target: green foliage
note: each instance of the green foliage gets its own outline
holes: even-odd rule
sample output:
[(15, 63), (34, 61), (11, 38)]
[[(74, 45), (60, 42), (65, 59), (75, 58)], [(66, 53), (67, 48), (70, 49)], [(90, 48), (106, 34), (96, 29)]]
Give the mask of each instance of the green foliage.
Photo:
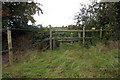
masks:
[[(119, 24), (120, 26), (119, 20), (120, 22), (120, 2), (116, 2), (116, 3), (114, 2), (110, 3), (104, 2), (98, 3), (94, 1), (93, 0), (91, 4), (83, 5), (85, 4), (80, 4), (81, 7), (80, 10), (75, 17), (76, 22), (77, 20), (77, 24), (79, 27), (83, 27), (83, 26), (87, 28), (85, 29), (91, 29), (93, 27), (97, 28), (95, 29), (100, 29), (101, 26), (104, 30), (107, 30), (111, 32), (105, 32), (104, 34), (104, 38), (106, 38), (113, 37), (110, 39), (115, 40), (117, 40), (119, 36), (116, 34), (119, 34), (115, 31), (120, 29)], [(112, 30), (114, 31), (111, 31)]]
[(37, 13), (37, 11), (39, 15), (39, 12), (43, 13), (40, 7), (38, 6), (40, 5), (42, 5), (37, 3), (31, 2), (32, 3), (24, 2), (3, 2), (2, 4), (3, 8), (1, 9), (3, 9), (2, 14), (2, 20), (3, 26), (1, 27), (22, 27), (27, 25), (28, 21), (31, 21), (33, 23), (36, 21), (34, 20), (33, 15)]
[[(12, 29), (12, 40), (14, 40), (13, 43), (16, 39), (17, 40), (18, 37), (23, 36), (27, 33), (30, 32), (32, 33), (30, 34), (33, 34), (32, 31), (39, 30), (39, 29), (33, 26), (29, 26), (28, 23), (28, 21), (31, 21), (33, 24), (35, 21), (33, 17), (33, 15), (37, 13), (40, 14), (40, 12), (43, 13), (40, 7), (38, 7), (42, 4), (31, 2), (27, 3), (29, 2), (2, 2), (2, 24), (3, 32), (2, 30), (3, 34), (3, 38), (4, 42), (3, 41), (3, 46), (7, 46), (7, 40), (6, 29), (7, 27), (11, 27)], [(8, 47), (4, 48), (5, 49)], [(32, 38), (32, 35), (31, 36)]]
[(80, 28), (75, 25), (68, 25), (67, 28), (69, 30), (74, 30), (72, 29), (77, 30)]
[[(41, 44), (40, 43), (42, 43), (40, 42), (46, 38), (49, 38), (49, 29), (45, 27), (40, 27), (42, 28), (36, 28), (38, 29), (34, 32), (34, 36), (32, 40), (33, 40), (33, 43), (38, 43), (40, 46)], [(48, 41), (45, 43), (50, 43)], [(46, 32), (46, 30), (47, 30), (47, 31)]]

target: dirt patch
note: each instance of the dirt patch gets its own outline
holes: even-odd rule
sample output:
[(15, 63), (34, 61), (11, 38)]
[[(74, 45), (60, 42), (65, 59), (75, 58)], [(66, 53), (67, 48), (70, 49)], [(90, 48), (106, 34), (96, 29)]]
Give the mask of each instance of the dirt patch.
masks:
[(110, 41), (108, 47), (108, 48), (113, 49), (120, 49), (120, 46), (117, 41)]
[(107, 44), (101, 45), (101, 52), (106, 52), (116, 49), (120, 49), (120, 46), (118, 41), (109, 41)]

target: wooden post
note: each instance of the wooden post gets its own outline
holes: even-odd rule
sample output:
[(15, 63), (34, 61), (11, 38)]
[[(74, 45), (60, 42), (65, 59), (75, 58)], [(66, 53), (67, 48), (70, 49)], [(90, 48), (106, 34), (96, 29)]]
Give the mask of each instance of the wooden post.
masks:
[(53, 49), (55, 49), (56, 44), (55, 39), (56, 41), (55, 34), (54, 32), (53, 43)]
[(9, 56), (9, 64), (10, 66), (13, 62), (13, 58), (12, 45), (12, 40), (10, 27), (7, 27), (7, 32), (8, 44)]
[(73, 43), (73, 33), (71, 33), (70, 37), (71, 35), (71, 43)]
[(83, 46), (85, 43), (85, 27), (83, 27)]
[[(78, 38), (80, 39), (81, 38), (81, 34), (82, 33), (78, 32)], [(79, 43), (80, 41), (79, 39)]]
[(100, 41), (102, 38), (102, 26), (100, 29)]
[(52, 50), (52, 30), (51, 26), (49, 26), (50, 28), (50, 50)]

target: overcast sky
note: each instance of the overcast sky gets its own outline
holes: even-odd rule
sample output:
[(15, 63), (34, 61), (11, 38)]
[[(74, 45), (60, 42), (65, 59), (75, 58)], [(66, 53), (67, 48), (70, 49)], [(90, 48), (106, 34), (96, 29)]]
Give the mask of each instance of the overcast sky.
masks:
[[(42, 11), (43, 9), (43, 14), (39, 15), (41, 16), (35, 15), (34, 17), (36, 21), (35, 25), (36, 23), (36, 25), (41, 24), (44, 26), (52, 25), (54, 27), (59, 26), (57, 27), (64, 26), (72, 24), (75, 24), (74, 16), (76, 12), (77, 13), (79, 11), (80, 5), (78, 4), (83, 3), (89, 3), (89, 0), (38, 0), (37, 2), (41, 3), (43, 6), (41, 6)], [(29, 23), (30, 25), (30, 22)]]

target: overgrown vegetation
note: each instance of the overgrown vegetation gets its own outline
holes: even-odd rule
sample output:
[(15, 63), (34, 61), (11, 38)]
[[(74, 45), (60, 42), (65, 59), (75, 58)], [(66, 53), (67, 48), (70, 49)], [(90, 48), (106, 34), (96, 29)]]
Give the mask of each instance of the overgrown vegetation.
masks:
[[(120, 33), (119, 28), (120, 30), (119, 24), (120, 26), (119, 20), (120, 22), (120, 2), (99, 2), (98, 4), (97, 0), (91, 0), (91, 4), (80, 4), (80, 8), (79, 13), (78, 11), (75, 17), (76, 23), (77, 21), (77, 25), (76, 27), (73, 25), (67, 27), (71, 27), (75, 29), (82, 29), (84, 27), (87, 29), (93, 29), (91, 28), (100, 29), (102, 26), (102, 29), (106, 31), (105, 33), (104, 31), (104, 39), (109, 40), (107, 39), (112, 40), (116, 40), (120, 39), (119, 35), (118, 34)], [(96, 35), (97, 37), (97, 34)]]
[(109, 43), (109, 45), (105, 45), (101, 43), (97, 44), (96, 46), (92, 46), (89, 48), (85, 48), (81, 46), (77, 43), (73, 43), (75, 44), (67, 44), (61, 45), (60, 49), (53, 51), (48, 51), (40, 53), (39, 52), (35, 52), (30, 55), (26, 56), (21, 60), (18, 62), (13, 64), (12, 66), (6, 67), (3, 64), (3, 78), (114, 78), (118, 77), (118, 70), (120, 65), (118, 61), (118, 51), (120, 52), (118, 49), (118, 47), (117, 45), (114, 49), (110, 46), (114, 44), (113, 43)]
[[(99, 39), (99, 32), (86, 33), (86, 37), (93, 37), (92, 39), (88, 40), (85, 41), (85, 47), (81, 46), (82, 42), (82, 40), (78, 43), (71, 44), (69, 43), (63, 44), (60, 48), (53, 51), (49, 50), (45, 52), (41, 52), (42, 49), (49, 45), (49, 41), (44, 42), (46, 43), (41, 44), (41, 43), (44, 39), (49, 38), (49, 28), (44, 27), (41, 25), (37, 26), (29, 25), (28, 24), (29, 19), (33, 24), (35, 21), (33, 15), (38, 12), (38, 13), (43, 11), (41, 9), (38, 5), (38, 3), (30, 2), (32, 3), (10, 2), (8, 3), (6, 2), (2, 4), (3, 6), (2, 16), (3, 20), (2, 21), (3, 25), (2, 27), (3, 29), (2, 34), (3, 46), (3, 50), (7, 50), (7, 38), (6, 27), (11, 27), (12, 35), (13, 46), (14, 58), (14, 64), (10, 66), (5, 66), (8, 64), (3, 64), (3, 78), (115, 78), (119, 76), (118, 72), (120, 64), (119, 65), (118, 58), (119, 58), (118, 53), (120, 53), (120, 51), (118, 45), (119, 36), (120, 30), (119, 32), (120, 26), (119, 28), (120, 22), (119, 24), (120, 16), (120, 2), (116, 3), (98, 3), (94, 2), (90, 5), (86, 5), (80, 4), (81, 8), (77, 15), (75, 17), (76, 22), (77, 20), (77, 25), (69, 25), (64, 27), (60, 27), (63, 29), (74, 30), (79, 30), (84, 28), (82, 27), (86, 27), (87, 30), (91, 30), (92, 28), (97, 29), (103, 28), (102, 39)], [(67, 32), (69, 33), (66, 33), (58, 34), (57, 37), (70, 37), (71, 33)], [(73, 37), (78, 37), (78, 33), (77, 32), (73, 33)], [(18, 60), (18, 58), (15, 58), (21, 56), (21, 52), (22, 53), (22, 57)], [(8, 57), (5, 57), (3, 61), (8, 60)], [(82, 32), (81, 35), (83, 35)], [(15, 49), (18, 48), (17, 50)]]
[[(13, 50), (12, 48), (14, 55), (14, 60), (18, 61), (19, 60), (24, 56), (28, 54), (27, 51), (31, 50), (36, 51), (43, 51), (49, 48), (49, 38), (48, 40), (44, 40), (49, 37), (49, 29), (46, 27), (42, 27), (42, 26), (38, 28), (38, 27), (30, 25), (28, 27), (18, 28), (16, 29), (18, 30), (14, 29), (12, 31), (13, 33), (12, 38)], [(7, 34), (3, 33), (5, 34), (1, 34), (4, 35), (2, 40), (3, 40), (2, 46), (3, 52), (3, 63), (8, 63), (8, 58), (9, 60), (8, 55), (8, 51), (4, 51), (7, 50), (8, 50), (7, 38)], [(17, 35), (13, 35), (16, 33), (18, 33)], [(18, 36), (19, 34), (19, 38)]]

